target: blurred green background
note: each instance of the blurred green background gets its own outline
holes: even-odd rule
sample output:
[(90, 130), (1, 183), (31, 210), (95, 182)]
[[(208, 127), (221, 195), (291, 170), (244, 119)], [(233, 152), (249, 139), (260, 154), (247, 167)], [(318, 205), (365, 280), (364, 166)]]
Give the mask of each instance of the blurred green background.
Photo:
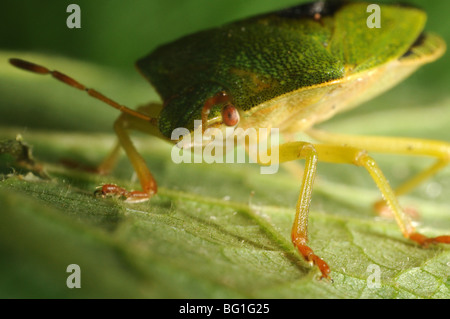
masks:
[[(112, 124), (119, 112), (48, 77), (42, 77), (15, 69), (6, 62), (9, 57), (27, 58), (70, 75), (81, 82), (130, 107), (159, 99), (152, 88), (134, 68), (134, 61), (148, 53), (157, 46), (189, 33), (249, 16), (305, 2), (297, 0), (137, 0), (130, 2), (116, 0), (76, 1), (81, 8), (81, 29), (66, 28), (67, 6), (75, 1), (6, 0), (2, 2), (0, 17), (0, 139), (21, 134), (32, 144), (37, 158), (46, 161), (54, 179), (52, 183), (27, 182), (17, 178), (5, 178), (0, 185), (0, 249), (3, 257), (0, 261), (1, 297), (267, 297), (271, 298), (334, 297), (379, 297), (384, 298), (434, 297), (449, 298), (448, 254), (443, 250), (422, 250), (402, 239), (396, 225), (387, 221), (380, 227), (370, 211), (371, 204), (378, 195), (369, 177), (352, 167), (321, 164), (311, 215), (311, 245), (333, 268), (334, 286), (313, 279), (312, 271), (275, 244), (279, 238), (259, 232), (253, 220), (245, 218), (247, 201), (254, 190), (253, 203), (261, 204), (283, 235), (288, 239), (299, 185), (298, 180), (285, 172), (272, 176), (260, 176), (257, 169), (233, 165), (210, 168), (206, 165), (178, 166), (171, 163), (167, 147), (151, 143), (147, 136), (137, 138), (139, 148), (162, 187), (160, 194), (147, 204), (130, 207), (120, 202), (93, 198), (92, 190), (105, 181), (101, 177), (66, 171), (51, 165), (63, 156), (98, 163), (113, 143)], [(450, 59), (447, 53), (442, 59), (422, 68), (398, 87), (354, 110), (337, 116), (322, 125), (332, 131), (370, 134), (403, 135), (450, 140), (449, 120), (450, 110)], [(416, 205), (425, 212), (423, 221), (428, 230), (440, 234), (448, 229), (449, 169), (428, 184), (441, 189), (438, 196), (432, 197), (422, 188), (413, 194)], [(406, 0), (425, 9), (430, 17), (426, 29), (438, 33), (450, 44), (450, 0)], [(380, 158), (380, 164), (395, 184), (425, 166), (420, 160), (400, 160)], [(384, 275), (382, 291), (370, 291), (365, 288), (365, 267), (370, 261), (380, 264)], [(83, 290), (67, 290), (65, 267), (75, 261), (83, 267)], [(124, 157), (118, 172), (105, 179), (122, 178), (118, 182), (136, 185), (128, 181), (133, 171)]]

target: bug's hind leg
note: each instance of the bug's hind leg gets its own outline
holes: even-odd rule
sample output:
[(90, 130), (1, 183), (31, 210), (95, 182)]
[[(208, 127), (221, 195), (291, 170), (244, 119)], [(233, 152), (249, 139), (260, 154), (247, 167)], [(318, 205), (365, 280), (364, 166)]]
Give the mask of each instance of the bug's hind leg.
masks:
[[(127, 131), (128, 130), (139, 126), (141, 119), (137, 119), (126, 114), (122, 114), (115, 122), (114, 127), (119, 142), (109, 157), (100, 165), (99, 170), (109, 170), (114, 165), (120, 149), (119, 145), (124, 149), (139, 179), (142, 189), (141, 191), (128, 191), (123, 188), (113, 184), (106, 184), (96, 191), (96, 194), (99, 194), (103, 196), (118, 196), (125, 197), (127, 202), (133, 202), (133, 203), (145, 201), (149, 199), (157, 193), (157, 183), (146, 165), (145, 161), (136, 149), (131, 140)], [(147, 125), (149, 123), (143, 123)]]
[[(436, 174), (444, 168), (450, 163), (450, 143), (442, 141), (431, 140), (411, 138), (383, 137), (363, 136), (356, 136), (330, 133), (318, 130), (310, 130), (307, 134), (319, 141), (339, 145), (346, 145), (380, 153), (385, 153), (432, 157), (437, 159), (435, 163), (428, 168), (422, 171), (393, 190), (396, 196), (400, 196), (409, 192), (428, 179)], [(380, 213), (384, 211), (387, 206), (385, 200), (380, 200), (374, 204), (375, 210)]]
[[(437, 158), (437, 162), (430, 167), (404, 183), (394, 191), (384, 182), (388, 188), (384, 191), (378, 186), (382, 191), (383, 199), (375, 204), (375, 208), (383, 206), (388, 207), (393, 214), (402, 229), (403, 234), (408, 238), (423, 246), (427, 246), (431, 244), (445, 243), (450, 245), (450, 236), (440, 236), (433, 238), (429, 238), (421, 234), (415, 232), (413, 228), (409, 230), (400, 225), (410, 225), (409, 219), (406, 214), (398, 205), (397, 196), (408, 192), (428, 178), (434, 175), (449, 164), (450, 160), (450, 145), (448, 142), (410, 138), (381, 137), (361, 136), (353, 136), (338, 134), (332, 134), (327, 132), (315, 130), (311, 130), (306, 133), (312, 137), (320, 141), (334, 144), (337, 147), (342, 144), (375, 152), (410, 155), (427, 156)], [(373, 179), (377, 182), (378, 176), (372, 174)], [(400, 220), (398, 216), (403, 216)], [(381, 175), (382, 179), (386, 178)]]

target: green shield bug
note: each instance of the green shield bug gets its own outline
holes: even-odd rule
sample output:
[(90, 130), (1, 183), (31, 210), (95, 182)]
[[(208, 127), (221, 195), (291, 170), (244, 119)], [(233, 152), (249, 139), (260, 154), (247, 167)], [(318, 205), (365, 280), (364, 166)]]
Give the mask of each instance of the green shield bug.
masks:
[[(271, 161), (280, 163), (302, 159), (306, 161), (291, 235), (293, 243), (303, 257), (318, 267), (322, 278), (330, 278), (330, 267), (308, 247), (308, 213), (318, 161), (349, 164), (365, 167), (382, 193), (383, 201), (377, 204), (378, 208), (386, 207), (392, 212), (404, 236), (424, 246), (440, 243), (450, 243), (450, 235), (429, 238), (416, 231), (409, 217), (401, 208), (396, 197), (409, 191), (447, 165), (450, 159), (450, 143), (410, 138), (362, 137), (326, 133), (312, 128), (315, 124), (325, 121), (337, 113), (354, 107), (394, 86), (423, 65), (439, 58), (445, 51), (445, 43), (438, 35), (423, 32), (427, 14), (413, 6), (380, 4), (379, 27), (370, 27), (367, 21), (369, 3), (346, 1), (319, 1), (257, 16), (193, 34), (161, 46), (137, 62), (138, 69), (151, 83), (161, 96), (163, 103), (152, 103), (135, 111), (116, 102), (57, 71), (19, 59), (10, 59), (11, 63), (17, 67), (40, 74), (48, 74), (118, 109), (122, 113), (114, 125), (118, 138), (137, 174), (142, 187), (141, 191), (129, 191), (112, 184), (103, 185), (99, 193), (105, 196), (118, 195), (125, 197), (128, 202), (138, 202), (147, 200), (157, 193), (157, 185), (145, 162), (133, 145), (127, 131), (139, 130), (172, 142), (171, 133), (180, 126), (191, 132), (182, 139), (189, 141), (194, 133), (211, 128), (226, 129), (277, 128), (288, 137), (297, 132), (304, 132), (316, 140), (317, 144), (294, 140), (278, 145), (279, 156)], [(380, 169), (366, 151), (431, 156), (437, 162), (393, 191)], [(99, 171), (110, 171), (119, 148), (99, 166)], [(196, 128), (193, 120), (199, 120), (202, 124)], [(202, 146), (206, 146), (210, 140), (201, 140)], [(261, 164), (268, 165), (256, 157)]]

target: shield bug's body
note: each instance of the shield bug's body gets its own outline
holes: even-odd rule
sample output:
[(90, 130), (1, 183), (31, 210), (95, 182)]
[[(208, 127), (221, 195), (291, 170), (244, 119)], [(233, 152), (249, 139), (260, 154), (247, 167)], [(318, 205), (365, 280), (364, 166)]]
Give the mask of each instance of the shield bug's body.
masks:
[[(61, 73), (18, 59), (11, 59), (11, 63), (18, 67), (41, 74), (50, 74), (67, 84), (78, 88), (120, 110), (122, 114), (114, 125), (120, 145), (124, 148), (142, 184), (142, 191), (128, 191), (115, 185), (104, 185), (100, 192), (104, 195), (122, 195), (130, 202), (145, 201), (158, 192), (155, 180), (130, 140), (127, 130), (139, 130), (171, 141), (171, 133), (178, 127), (186, 128), (191, 132), (182, 139), (190, 141), (194, 132), (211, 128), (277, 128), (288, 136), (303, 131), (321, 143), (316, 144), (300, 141), (292, 141), (279, 145), (279, 157), (275, 161), (280, 163), (300, 159), (305, 159), (305, 168), (292, 231), (292, 242), (305, 259), (317, 265), (323, 277), (329, 277), (330, 267), (307, 246), (307, 229), (309, 205), (318, 161), (351, 164), (366, 168), (382, 193), (384, 206), (392, 212), (404, 236), (425, 246), (434, 243), (450, 243), (450, 236), (428, 238), (416, 232), (408, 216), (399, 206), (396, 196), (406, 192), (447, 165), (450, 158), (450, 143), (407, 138), (360, 137), (331, 134), (311, 129), (313, 125), (329, 118), (338, 112), (351, 108), (394, 86), (424, 64), (438, 59), (445, 52), (445, 43), (436, 35), (423, 32), (427, 15), (420, 9), (404, 5), (380, 5), (381, 28), (369, 28), (367, 23), (369, 3), (345, 1), (319, 1), (254, 17), (190, 35), (160, 47), (137, 62), (138, 69), (154, 86), (163, 100), (162, 104), (153, 103), (134, 111), (113, 101), (94, 90), (90, 89)], [(437, 163), (393, 191), (368, 151), (431, 156), (437, 159)], [(118, 148), (100, 167), (100, 171), (110, 171), (117, 153)], [(200, 120), (202, 124), (194, 128), (194, 120)], [(206, 139), (200, 142), (205, 146), (211, 141)]]

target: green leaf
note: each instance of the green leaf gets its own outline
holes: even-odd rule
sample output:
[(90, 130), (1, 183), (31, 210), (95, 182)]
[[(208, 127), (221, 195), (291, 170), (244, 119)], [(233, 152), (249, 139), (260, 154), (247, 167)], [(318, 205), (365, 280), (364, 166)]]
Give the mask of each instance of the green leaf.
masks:
[[(113, 181), (125, 186), (138, 186), (126, 179), (105, 177), (69, 170), (56, 164), (45, 164), (52, 180), (28, 179), (16, 174), (0, 182), (0, 202), (3, 210), (0, 216), (2, 261), (0, 267), (3, 297), (196, 297), (345, 298), (374, 297), (395, 298), (428, 297), (448, 298), (449, 250), (444, 247), (421, 248), (403, 238), (393, 222), (374, 217), (369, 204), (378, 197), (375, 189), (338, 184), (320, 179), (316, 186), (310, 221), (311, 247), (331, 265), (334, 283), (317, 280), (317, 270), (308, 266), (290, 246), (289, 237), (298, 182), (284, 172), (271, 176), (261, 176), (255, 168), (200, 164), (174, 165), (167, 155), (170, 148), (150, 139), (151, 145), (140, 147), (162, 184), (172, 185), (171, 189), (164, 187), (149, 203), (127, 204), (119, 200), (95, 198), (92, 191), (103, 182)], [(109, 138), (100, 136), (36, 132), (30, 137), (36, 156), (57, 158), (62, 146), (57, 142), (58, 136), (65, 145), (69, 141), (88, 154), (102, 149), (101, 144), (110, 142)], [(411, 198), (408, 203), (421, 209), (427, 234), (438, 235), (449, 229), (448, 200), (437, 203)], [(65, 286), (66, 266), (74, 263), (80, 265), (82, 272), (82, 288), (71, 290)], [(371, 273), (366, 270), (371, 265), (380, 266), (382, 288), (368, 288), (367, 281)], [(54, 154), (39, 154), (38, 150), (47, 144), (47, 148), (58, 145)], [(447, 172), (439, 176), (439, 180), (449, 179)], [(96, 142), (89, 145), (85, 143), (88, 138)], [(224, 184), (216, 189), (213, 184)], [(256, 193), (250, 200), (251, 190)], [(132, 172), (128, 168), (124, 175)]]
[[(23, 134), (28, 143), (33, 145), (35, 158), (43, 160), (51, 181), (13, 174), (0, 183), (0, 201), (3, 212), (0, 216), (2, 260), (0, 264), (0, 274), (3, 283), (1, 293), (5, 297), (233, 297), (307, 298), (448, 298), (449, 249), (441, 246), (423, 249), (403, 238), (394, 222), (375, 217), (369, 208), (379, 195), (370, 182), (366, 185), (348, 185), (327, 180), (321, 174), (316, 186), (310, 220), (310, 243), (314, 250), (331, 265), (334, 283), (318, 281), (316, 268), (310, 268), (294, 250), (288, 241), (300, 179), (282, 171), (275, 175), (260, 175), (257, 167), (250, 164), (244, 165), (172, 164), (170, 158), (170, 146), (148, 137), (137, 137), (136, 141), (162, 186), (158, 195), (148, 203), (127, 204), (119, 200), (95, 198), (92, 191), (104, 182), (112, 182), (129, 187), (139, 187), (129, 180), (132, 170), (124, 158), (115, 176), (104, 177), (65, 168), (57, 163), (58, 158), (72, 153), (93, 164), (99, 161), (112, 141), (110, 135), (36, 132)], [(450, 228), (448, 188), (433, 200), (408, 197), (404, 200), (421, 211), (425, 233), (431, 235), (443, 234)], [(80, 265), (82, 272), (82, 288), (70, 290), (65, 286), (66, 266), (74, 263)], [(371, 273), (367, 270), (370, 265), (380, 266), (381, 288), (368, 288), (367, 281)], [(444, 184), (450, 175), (447, 169), (432, 182)], [(352, 175), (365, 175), (364, 171), (349, 166)], [(382, 165), (395, 165), (397, 161), (387, 160)], [(1, 135), (11, 134), (15, 130), (2, 130)]]

